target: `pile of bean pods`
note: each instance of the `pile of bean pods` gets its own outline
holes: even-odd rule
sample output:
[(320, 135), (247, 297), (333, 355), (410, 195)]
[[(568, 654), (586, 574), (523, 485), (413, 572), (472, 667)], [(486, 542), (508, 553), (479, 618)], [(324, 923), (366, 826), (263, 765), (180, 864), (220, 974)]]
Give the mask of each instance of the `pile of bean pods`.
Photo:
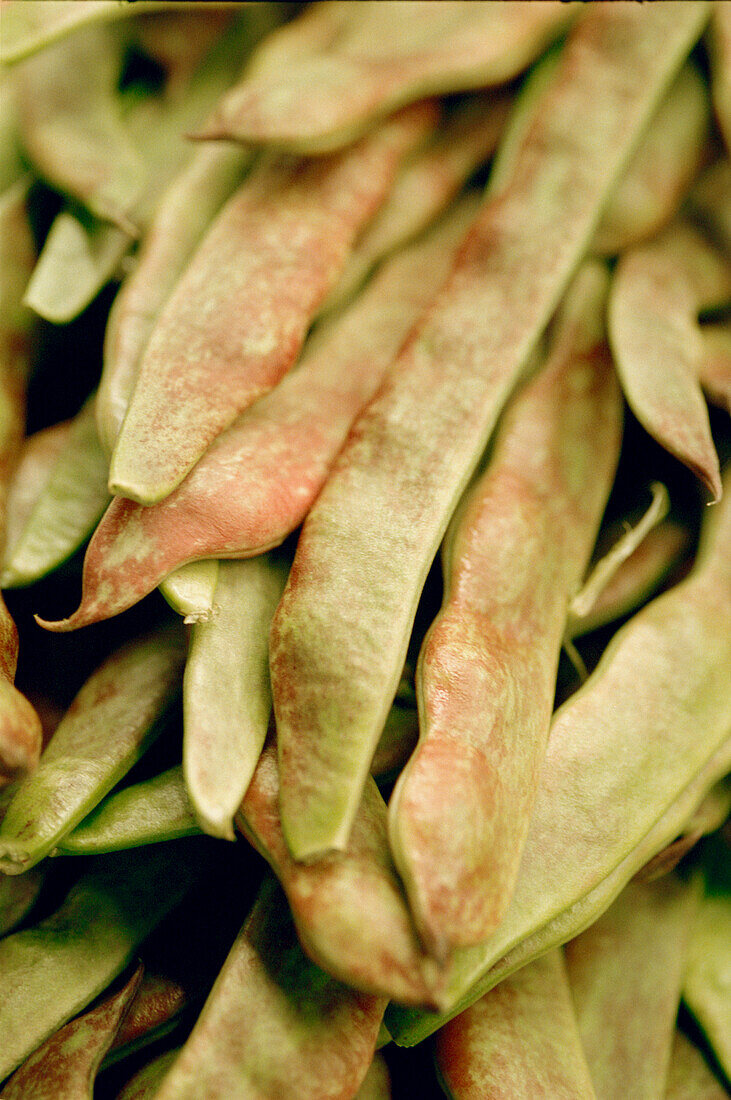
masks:
[(5, 0), (0, 9), (0, 577), (7, 606), (0, 599), (0, 1088), (5, 1099), (376, 1100), (446, 1095), (456, 1100), (721, 1100), (731, 1073), (731, 782), (731, 478), (722, 471), (731, 454), (731, 4), (689, 0), (670, 4), (525, 2), (124, 3), (119, 0)]

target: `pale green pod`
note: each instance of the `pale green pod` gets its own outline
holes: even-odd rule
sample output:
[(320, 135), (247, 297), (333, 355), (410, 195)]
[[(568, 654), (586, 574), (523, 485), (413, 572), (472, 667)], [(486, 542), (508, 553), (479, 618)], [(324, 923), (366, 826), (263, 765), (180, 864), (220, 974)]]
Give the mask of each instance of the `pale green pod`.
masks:
[(540, 1096), (556, 1100), (596, 1100), (579, 1035), (572, 998), (562, 954), (559, 949), (554, 949), (508, 978), (444, 1027), (436, 1036), (435, 1053), (440, 1080), (450, 1100), (532, 1100)]
[(285, 902), (275, 883), (267, 879), (221, 970), (191, 1035), (155, 1095), (158, 1100), (231, 1100), (260, 1100), (264, 1097), (280, 1100), (343, 1100), (356, 1094), (372, 1060), (385, 1004), (384, 999), (354, 992), (324, 973), (306, 958), (297, 940)]
[(714, 832), (722, 826), (731, 812), (731, 777), (725, 777), (710, 789), (675, 839), (648, 861), (635, 876), (635, 881), (650, 882), (666, 874), (674, 869), (680, 861), (704, 836)]
[(179, 765), (159, 775), (111, 794), (62, 839), (52, 855), (76, 855), (95, 854), (138, 847), (196, 834), (200, 831), (188, 797)]
[(670, 874), (653, 883), (630, 883), (598, 921), (565, 946), (565, 957), (581, 1040), (597, 1096), (605, 1100), (625, 1100), (629, 1092), (634, 1100), (663, 1100), (691, 928), (701, 886), (699, 876), (688, 882)]
[(67, 324), (79, 315), (118, 271), (122, 260), (132, 244), (133, 238), (129, 232), (107, 222), (94, 220), (91, 224), (85, 224), (71, 211), (62, 211), (55, 219), (29, 282), (24, 299), (25, 304), (43, 318), (56, 324)]
[(425, 97), (503, 84), (521, 72), (555, 39), (578, 11), (572, 5), (544, 4), (459, 2), (433, 4), (413, 2), (386, 5), (374, 2), (330, 4), (337, 30), (316, 52), (304, 55), (276, 73), (250, 73), (224, 96), (197, 137), (235, 139), (246, 143), (267, 144), (299, 154), (329, 153), (355, 140), (378, 121), (403, 106)]
[(108, 463), (99, 443), (94, 414), (94, 398), (93, 394), (71, 424), (67, 435), (44, 484), (39, 486), (39, 494), (23, 525), (6, 548), (0, 579), (4, 588), (31, 584), (54, 569), (74, 553), (91, 533), (109, 501), (107, 482)]
[(178, 690), (184, 655), (180, 634), (166, 630), (135, 641), (113, 654), (86, 682), (56, 730), (36, 771), (19, 785), (0, 828), (0, 870), (16, 875), (40, 861), (76, 826), (133, 765), (160, 731), (158, 721)]
[(142, 976), (141, 964), (130, 978), (120, 989), (87, 1013), (69, 1022), (37, 1048), (3, 1087), (3, 1100), (57, 1100), (68, 1097), (77, 1100), (93, 1100), (94, 1080), (104, 1058), (135, 995)]
[(214, 613), (216, 588), (218, 579), (218, 561), (214, 559), (206, 559), (179, 567), (160, 583), (159, 590), (171, 607), (181, 615), (188, 624), (208, 621)]
[[(9, 0), (3, 7), (3, 29), (0, 59), (4, 64), (16, 63), (90, 23), (109, 21), (128, 16), (137, 16), (140, 12), (139, 5), (127, 0), (84, 0), (83, 4), (74, 0), (43, 0), (42, 4), (35, 0)], [(145, 12), (176, 10), (194, 11), (200, 7), (198, 0), (145, 0)], [(205, 6), (220, 9), (236, 9), (240, 4), (213, 2)]]
[[(602, 914), (630, 879), (658, 852), (678, 836), (709, 790), (731, 767), (731, 702), (726, 685), (731, 658), (731, 563), (726, 552), (731, 532), (731, 501), (726, 500), (708, 515), (706, 534), (695, 569), (686, 580), (652, 602), (617, 632), (589, 681), (558, 711), (554, 719), (516, 889), (504, 921), (485, 946), (455, 952), (450, 983), (456, 1015), (504, 977), (551, 947), (575, 936)], [(405, 1012), (389, 1010), (388, 1026), (396, 1041), (411, 1045), (441, 1025), (447, 1018)]]
[(503, 408), (589, 243), (612, 185), (625, 166), (655, 107), (702, 29), (709, 8), (591, 4), (571, 31), (539, 117), (522, 144), (509, 185), (487, 201), (469, 232), (449, 279), (412, 331), (378, 393), (355, 422), (327, 482), (304, 523), (290, 577), (272, 626), (270, 663), (278, 736), (283, 824), (292, 853), (300, 860), (345, 845), (377, 741), (396, 689), (423, 584), (450, 519)]
[(680, 1031), (676, 1031), (671, 1056), (665, 1100), (728, 1100), (728, 1092), (710, 1069), (700, 1050)]
[[(693, 927), (688, 960), (683, 983), (683, 999), (702, 1028), (717, 1059), (727, 1077), (731, 1080), (731, 895), (727, 870), (725, 882), (709, 879), (705, 895), (701, 901)], [(728, 862), (728, 849), (722, 847), (718, 857)]]
[(73, 421), (69, 420), (49, 426), (25, 438), (7, 491), (4, 559), (8, 556), (21, 534), (41, 493), (47, 484), (60, 453), (67, 444)]
[(122, 62), (122, 40), (102, 27), (88, 27), (25, 61), (16, 72), (19, 123), (24, 147), (37, 170), (54, 186), (83, 204), (98, 218), (112, 222), (133, 236), (136, 231), (131, 216), (147, 182), (146, 168), (125, 127), (116, 85)]
[(289, 564), (268, 554), (247, 560), (220, 562), (215, 597), (216, 611), (209, 621), (193, 625), (183, 684), (184, 723), (183, 768), (191, 802), (202, 828), (212, 835), (234, 840), (233, 818), (250, 783), (266, 737), (271, 711), (271, 694), (268, 664), (268, 644), (270, 623), (286, 581)]
[(0, 940), (0, 1079), (4, 1078), (53, 1033), (100, 994), (133, 957), (138, 945), (183, 897), (201, 872), (202, 850), (190, 841), (170, 846), (153, 846), (137, 852), (98, 858), (93, 870), (75, 884), (57, 911), (37, 925)]

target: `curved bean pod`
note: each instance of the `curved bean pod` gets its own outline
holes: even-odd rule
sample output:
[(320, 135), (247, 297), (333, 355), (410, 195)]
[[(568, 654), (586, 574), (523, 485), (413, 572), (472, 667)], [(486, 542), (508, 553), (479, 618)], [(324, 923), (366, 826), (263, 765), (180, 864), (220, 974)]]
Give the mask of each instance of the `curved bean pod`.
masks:
[[(706, 794), (731, 766), (731, 707), (726, 678), (731, 659), (731, 563), (727, 551), (731, 530), (731, 502), (726, 494), (723, 504), (707, 517), (707, 535), (694, 571), (688, 578), (652, 602), (617, 632), (590, 679), (557, 713), (553, 721), (527, 841), (513, 899), (504, 920), (486, 945), (455, 952), (450, 980), (455, 1015), (507, 975), (554, 945), (567, 941), (599, 917), (638, 870), (680, 833)], [(392, 1009), (386, 1022), (393, 1037), (409, 1045), (437, 1028), (446, 1019)]]
[(530, 819), (553, 708), (557, 668), (571, 600), (585, 572), (615, 475), (621, 440), (622, 406), (602, 327), (609, 277), (602, 265), (592, 263), (581, 269), (560, 310), (546, 363), (508, 409), (485, 471), (462, 500), (445, 540), (443, 556), (445, 587), (443, 606), (422, 644), (416, 678), (420, 723), (420, 742), (397, 782), (389, 808), (389, 839), (421, 936), (439, 958), (453, 947), (484, 942), (498, 924), (509, 904)]
[(80, 609), (68, 619), (48, 626), (52, 629), (72, 629), (118, 613), (139, 600), (174, 569), (188, 561), (212, 555), (223, 557), (251, 557), (281, 543), (301, 522), (319, 492), (354, 417), (372, 395), (417, 314), (447, 276), (460, 239), (475, 209), (475, 200), (467, 199), (425, 239), (389, 260), (360, 297), (341, 316), (328, 321), (307, 346), (299, 367), (220, 435), (178, 489), (160, 504), (147, 507), (122, 499), (113, 500), (89, 546), (84, 569), (84, 588)]
[(727, 1100), (728, 1092), (713, 1074), (700, 1050), (689, 1041), (682, 1032), (676, 1030), (671, 1056), (665, 1100)]
[(398, 682), (421, 589), (452, 514), (498, 418), (592, 236), (603, 205), (652, 112), (701, 28), (708, 11), (695, 6), (672, 10), (599, 5), (589, 9), (570, 34), (540, 114), (521, 147), (508, 186), (487, 201), (466, 238), (450, 278), (416, 326), (373, 401), (355, 423), (324, 488), (304, 524), (288, 584), (273, 623), (271, 641), (272, 684), (280, 760), (282, 821), (289, 846), (297, 859), (345, 846), (376, 743)]
[(610, 341), (626, 399), (645, 428), (659, 443), (697, 474), (717, 501), (721, 493), (719, 463), (710, 431), (707, 409), (698, 380), (703, 354), (702, 338), (696, 318), (701, 308), (723, 303), (731, 294), (731, 266), (688, 224), (676, 223), (650, 244), (626, 252), (619, 261), (611, 288), (608, 315)]
[(36, 771), (19, 785), (0, 828), (0, 870), (8, 874), (18, 874), (40, 861), (92, 809), (140, 757), (160, 729), (156, 723), (179, 688), (184, 655), (181, 635), (170, 631), (139, 639), (116, 652), (88, 679), (57, 728)]
[(700, 877), (688, 883), (670, 875), (652, 884), (630, 883), (610, 908), (592, 926), (565, 946), (567, 970), (582, 1044), (596, 1092), (604, 1100), (625, 1100), (629, 1082), (635, 1100), (663, 1100), (691, 928), (700, 893)]
[(386, 198), (403, 157), (435, 126), (435, 104), (423, 103), (406, 110), (350, 150), (333, 157), (310, 162), (275, 162), (256, 171), (223, 207), (162, 310), (141, 360), (137, 382), (110, 461), (110, 491), (150, 505), (173, 492), (212, 441), (251, 403), (274, 387), (297, 360), (309, 323), (340, 274), (358, 233)]
[(284, 900), (273, 882), (268, 879), (235, 942), (190, 1037), (156, 1093), (157, 1100), (193, 1100), (203, 1096), (215, 1100), (236, 1096), (240, 1100), (256, 1100), (264, 1096), (287, 1100), (347, 1100), (355, 1094), (372, 1060), (384, 1006), (383, 999), (354, 992), (321, 972), (300, 950)]
[(271, 745), (264, 749), (236, 820), (238, 825), (254, 846), (270, 864), (285, 890), (300, 939), (307, 954), (329, 973), (354, 988), (392, 998), (402, 1003), (440, 1005), (441, 983), (439, 968), (425, 953), (418, 940), (388, 849), (385, 805), (372, 779), (367, 785), (348, 849), (302, 865), (291, 858), (284, 842), (277, 803), (278, 787), (275, 747)]
[(334, 5), (342, 23), (338, 34), (318, 53), (279, 73), (246, 79), (226, 94), (197, 138), (233, 138), (242, 142), (266, 143), (301, 154), (330, 152), (353, 141), (377, 120), (404, 105), (427, 96), (500, 84), (514, 77), (532, 62), (575, 14), (575, 9), (553, 3), (531, 4), (505, 3), (497, 11), (491, 3), (443, 1), (437, 5), (415, 1), (386, 6), (371, 2)]

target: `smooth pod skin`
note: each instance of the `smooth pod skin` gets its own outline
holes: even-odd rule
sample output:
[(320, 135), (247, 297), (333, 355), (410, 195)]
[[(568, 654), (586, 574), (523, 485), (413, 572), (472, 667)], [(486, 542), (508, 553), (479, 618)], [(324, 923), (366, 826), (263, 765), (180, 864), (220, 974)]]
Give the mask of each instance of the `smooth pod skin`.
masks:
[(580, 270), (556, 319), (546, 362), (508, 408), (485, 472), (465, 495), (445, 539), (443, 554), (444, 601), (421, 647), (416, 677), (421, 740), (397, 782), (389, 807), (389, 841), (422, 938), (440, 958), (451, 948), (484, 942), (499, 923), (509, 903), (525, 841), (552, 714), (557, 669), (570, 603), (586, 570), (614, 478), (621, 443), (622, 405), (604, 334), (603, 316), (609, 279), (603, 265), (589, 264)]
[(722, 249), (731, 252), (731, 162), (728, 157), (718, 160), (700, 176), (688, 195), (688, 211), (693, 220), (700, 224), (705, 233)]
[(529, 65), (575, 14), (575, 9), (554, 3), (503, 3), (497, 11), (491, 3), (442, 1), (437, 5), (412, 1), (384, 7), (380, 3), (334, 4), (332, 19), (341, 25), (320, 51), (277, 73), (255, 74), (230, 90), (196, 136), (200, 138), (227, 138), (270, 145), (301, 154), (326, 153), (352, 142), (378, 119), (402, 106), (426, 96), (496, 85), (511, 79)]
[(311, 320), (339, 276), (358, 233), (385, 200), (403, 157), (434, 127), (436, 110), (431, 102), (409, 108), (344, 153), (310, 162), (277, 161), (260, 167), (230, 199), (212, 224), (162, 311), (141, 360), (137, 382), (110, 462), (110, 491), (148, 505), (165, 498), (178, 485), (214, 439), (251, 403), (275, 386), (296, 361)]
[(55, 459), (20, 530), (16, 532), (12, 544), (6, 552), (0, 577), (4, 588), (31, 584), (56, 568), (76, 551), (93, 530), (109, 501), (107, 485), (107, 462), (99, 443), (94, 416), (94, 394), (70, 424), (58, 453), (54, 457), (52, 445), (46, 452), (45, 459)]
[(608, 1100), (624, 1100), (629, 1091), (635, 1100), (663, 1100), (691, 928), (700, 890), (698, 875), (689, 884), (670, 874), (653, 883), (630, 883), (599, 920), (565, 947), (566, 963), (581, 1041), (597, 1095)]
[(579, 1037), (571, 994), (561, 951), (554, 949), (508, 978), (448, 1024), (437, 1034), (435, 1051), (439, 1075), (450, 1100), (594, 1100), (595, 1095)]
[(136, 231), (130, 216), (145, 186), (147, 173), (143, 161), (137, 152), (124, 125), (116, 84), (122, 61), (122, 43), (103, 27), (87, 27), (25, 61), (16, 71), (18, 113), (23, 144), (36, 167), (52, 184), (81, 202), (98, 218), (111, 222), (133, 237)]
[(73, 829), (62, 838), (54, 850), (54, 854), (87, 855), (131, 848), (175, 839), (200, 832), (182, 777), (182, 767), (177, 766), (153, 778), (127, 787), (105, 799)]
[(141, 964), (120, 989), (95, 1008), (71, 1021), (48, 1039), (30, 1056), (3, 1087), (3, 1100), (26, 1100), (31, 1096), (36, 1100), (58, 1100), (62, 1097), (72, 1097), (76, 1100), (92, 1100), (95, 1078), (104, 1057), (133, 1001), (142, 977)]
[(665, 1096), (665, 1100), (727, 1100), (728, 1092), (712, 1072), (700, 1050), (680, 1031), (675, 1031)]
[(36, 771), (19, 785), (0, 828), (0, 870), (8, 874), (18, 874), (40, 861), (111, 789), (146, 749), (160, 728), (156, 724), (179, 688), (184, 656), (183, 640), (178, 632), (169, 631), (138, 639), (116, 652), (87, 680), (56, 730)]
[(390, 1077), (387, 1065), (382, 1055), (376, 1054), (358, 1091), (355, 1095), (354, 1100), (391, 1100), (392, 1094), (390, 1084)]
[(716, 501), (720, 498), (721, 488), (718, 456), (711, 436), (707, 410), (698, 379), (704, 349), (697, 318), (700, 309), (723, 303), (731, 293), (731, 265), (689, 225), (678, 221), (653, 242), (625, 253), (618, 263), (610, 295), (608, 323), (611, 346), (625, 395), (637, 418), (656, 440), (700, 477)]
[(731, 700), (727, 689), (731, 652), (731, 562), (727, 552), (731, 531), (731, 500), (708, 512), (705, 538), (694, 570), (686, 579), (648, 605), (616, 633), (590, 679), (555, 713), (515, 892), (505, 918), (486, 945), (455, 952), (449, 983), (455, 1002), (447, 1017), (389, 1009), (387, 1024), (396, 1041), (408, 1045), (420, 1041), (510, 973), (548, 949), (575, 936), (603, 913), (635, 873), (680, 833), (710, 789), (731, 767)]
[(710, 790), (674, 840), (665, 848), (659, 851), (635, 876), (637, 882), (650, 882), (672, 871), (703, 837), (721, 828), (731, 811), (731, 778), (727, 777), (723, 779)]
[(349, 309), (325, 322), (306, 347), (300, 364), (270, 394), (261, 399), (217, 439), (176, 491), (157, 505), (145, 507), (120, 498), (113, 500), (91, 541), (85, 561), (82, 601), (79, 610), (66, 620), (48, 626), (52, 629), (72, 629), (119, 613), (142, 598), (171, 571), (189, 561), (212, 555), (223, 557), (251, 557), (277, 545), (301, 523), (321, 488), (354, 418), (374, 392), (415, 318), (446, 278), (464, 231), (474, 213), (477, 199), (468, 197), (424, 239), (390, 259)]
[(203, 1096), (212, 1100), (261, 1100), (266, 1096), (282, 1100), (348, 1100), (356, 1094), (372, 1060), (385, 1002), (380, 998), (354, 992), (323, 973), (302, 954), (283, 897), (271, 881), (267, 880), (223, 967), (188, 1041), (155, 1095), (158, 1100), (196, 1100)]
[(134, 853), (99, 858), (91, 871), (75, 884), (57, 911), (36, 925), (0, 940), (0, 973), (3, 985), (0, 1000), (0, 1079), (4, 1079), (47, 1038), (100, 994), (131, 960), (139, 944), (178, 903), (200, 874), (202, 851), (190, 840), (169, 846), (153, 846)]
[[(0, 541), (4, 540), (8, 485), (20, 452), (25, 416), (25, 382), (31, 363), (31, 314), (22, 304), (22, 296), (35, 260), (35, 248), (28, 217), (27, 201), (30, 177), (26, 176), (15, 183), (0, 197)], [(18, 654), (18, 636), (16, 627), (0, 595), (0, 788), (34, 768), (38, 761), (42, 742), (41, 723), (32, 706), (14, 686)]]
[(221, 563), (215, 594), (216, 612), (212, 620), (193, 626), (183, 682), (183, 717), (184, 723), (183, 768), (192, 806), (202, 829), (212, 835), (234, 840), (233, 818), (249, 785), (266, 738), (271, 712), (271, 695), (268, 664), (268, 637), (272, 617), (286, 582), (288, 563), (267, 554), (246, 561)]
[(154, 1041), (171, 1028), (178, 1017), (189, 1004), (190, 993), (179, 980), (146, 970), (132, 1003), (115, 1037), (105, 1060), (105, 1068), (146, 1044)]
[(273, 623), (270, 658), (280, 761), (282, 821), (289, 846), (298, 860), (345, 846), (370, 762), (400, 675), (421, 589), (448, 523), (500, 414), (589, 242), (613, 182), (622, 171), (654, 108), (701, 28), (708, 9), (651, 7), (591, 5), (570, 33), (539, 116), (523, 141), (508, 185), (485, 203), (464, 243), (449, 280), (415, 326), (375, 398), (355, 422), (325, 486), (304, 523), (288, 584)]
[(354, 988), (376, 993), (404, 1004), (441, 1004), (441, 981), (438, 967), (424, 951), (418, 939), (388, 849), (385, 804), (372, 779), (366, 787), (348, 849), (306, 864), (295, 862), (289, 854), (283, 838), (277, 803), (278, 787), (275, 746), (270, 744), (263, 752), (237, 818), (238, 826), (271, 866), (285, 890), (299, 936), (306, 953), (326, 971)]
[(61, 451), (66, 445), (73, 422), (70, 420), (58, 423), (27, 436), (23, 444), (7, 490), (4, 559), (8, 559), (41, 493), (45, 487)]

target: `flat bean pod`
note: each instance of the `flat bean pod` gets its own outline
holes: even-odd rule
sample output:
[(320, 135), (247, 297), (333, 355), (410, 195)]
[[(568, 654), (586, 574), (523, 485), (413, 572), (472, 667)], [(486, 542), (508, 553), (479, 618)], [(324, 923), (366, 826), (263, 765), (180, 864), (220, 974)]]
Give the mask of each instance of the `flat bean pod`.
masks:
[(439, 1074), (450, 1100), (533, 1100), (537, 1097), (550, 1097), (554, 1100), (594, 1100), (595, 1095), (580, 1040), (565, 967), (560, 949), (555, 949), (508, 978), (440, 1030), (436, 1038), (436, 1058)]
[(277, 803), (278, 787), (275, 746), (269, 745), (262, 754), (237, 818), (237, 824), (273, 869), (285, 891), (300, 939), (308, 955), (328, 972), (350, 986), (410, 1004), (440, 1004), (440, 970), (420, 946), (388, 849), (385, 805), (372, 779), (367, 785), (348, 849), (307, 864), (296, 863), (288, 853), (282, 834)]
[(280, 1100), (347, 1100), (356, 1093), (372, 1060), (384, 1005), (383, 999), (354, 992), (323, 973), (302, 954), (283, 898), (272, 882), (267, 880), (221, 971), (191, 1035), (156, 1094), (158, 1100), (196, 1098), (254, 1100), (275, 1096)]
[(60, 453), (67, 444), (73, 421), (69, 420), (49, 426), (28, 436), (24, 441), (8, 487), (6, 510), (4, 561), (9, 557), (41, 493), (47, 484)]
[(248, 78), (228, 92), (197, 136), (205, 138), (232, 138), (245, 142), (263, 143), (303, 154), (330, 152), (352, 141), (377, 120), (401, 106), (430, 95), (467, 90), (506, 82), (527, 67), (575, 14), (573, 9), (553, 3), (504, 3), (498, 11), (491, 3), (443, 1), (437, 5), (410, 0), (395, 6), (363, 1), (354, 8), (346, 4), (336, 5), (341, 21), (340, 32), (319, 53), (274, 76)]
[(116, 1063), (119, 1059), (153, 1041), (172, 1028), (189, 1001), (189, 992), (181, 982), (165, 975), (146, 970), (130, 1007), (115, 1037), (104, 1062), (104, 1068)]
[(2, 996), (0, 1000), (0, 1080), (4, 1078), (56, 1030), (88, 1004), (127, 966), (141, 940), (176, 906), (200, 873), (202, 850), (181, 843), (173, 846), (147, 848), (134, 853), (99, 859), (92, 870), (73, 887), (57, 911), (36, 925), (0, 940), (0, 973), (2, 977)]
[(36, 771), (18, 787), (0, 828), (0, 870), (9, 874), (18, 874), (41, 860), (65, 835), (73, 829), (131, 767), (160, 730), (156, 723), (178, 690), (184, 655), (181, 636), (171, 631), (139, 639), (117, 651), (88, 679), (59, 725)]
[(381, 1055), (376, 1054), (358, 1091), (355, 1095), (354, 1100), (391, 1100), (390, 1076), (386, 1062)]
[(653, 242), (626, 252), (619, 261), (610, 293), (608, 320), (610, 341), (624, 393), (637, 418), (655, 439), (700, 477), (716, 501), (721, 493), (719, 463), (710, 431), (707, 408), (697, 379), (704, 352), (697, 317), (701, 308), (725, 303), (731, 293), (731, 269), (729, 262), (688, 225), (679, 221)]
[(113, 500), (90, 544), (85, 563), (82, 602), (78, 612), (51, 628), (70, 629), (116, 614), (139, 600), (174, 569), (188, 561), (212, 555), (223, 557), (250, 557), (282, 542), (302, 521), (324, 483), (329, 470), (355, 416), (372, 395), (415, 318), (448, 274), (459, 240), (474, 211), (475, 201), (467, 199), (426, 238), (390, 259), (359, 298), (340, 317), (329, 319), (306, 348), (300, 366), (219, 436), (176, 491), (159, 504), (145, 507), (124, 499)]
[(221, 563), (215, 594), (216, 614), (210, 621), (193, 625), (183, 684), (184, 729), (183, 761), (186, 784), (196, 816), (205, 833), (234, 840), (233, 818), (249, 785), (266, 738), (271, 712), (271, 697), (268, 662), (268, 642), (270, 623), (287, 578), (287, 562), (260, 555), (247, 561)]
[(621, 441), (622, 413), (620, 393), (605, 340), (603, 318), (609, 279), (602, 264), (582, 267), (566, 297), (554, 328), (546, 363), (508, 409), (486, 469), (462, 501), (444, 542), (444, 602), (421, 647), (416, 680), (421, 736), (416, 750), (399, 778), (389, 808), (389, 839), (422, 939), (442, 958), (450, 947), (484, 942), (498, 925), (510, 901), (534, 801), (553, 708), (557, 668), (570, 602), (586, 570), (615, 474)]
[(26, 918), (37, 900), (45, 879), (45, 869), (37, 868), (25, 875), (17, 877), (0, 876), (0, 937), (5, 935)]
[(54, 436), (44, 455), (45, 459), (55, 459), (20, 531), (16, 531), (4, 558), (1, 579), (4, 588), (31, 584), (54, 569), (74, 553), (93, 530), (109, 501), (107, 485), (107, 462), (99, 443), (94, 416), (94, 399), (93, 394), (70, 425), (58, 453), (53, 454), (58, 436)]
[(177, 486), (211, 443), (246, 407), (276, 385), (298, 357), (310, 321), (339, 276), (359, 231), (386, 198), (403, 156), (434, 127), (435, 105), (427, 103), (411, 107), (345, 153), (311, 162), (277, 162), (261, 168), (232, 196), (211, 226), (162, 311), (142, 358), (138, 379), (110, 463), (110, 490), (149, 505), (162, 499)]
[(278, 729), (283, 827), (294, 856), (304, 858), (345, 844), (377, 740), (398, 682), (421, 589), (449, 520), (501, 411), (592, 236), (604, 203), (658, 101), (701, 28), (707, 12), (697, 5), (669, 10), (661, 6), (642, 9), (622, 4), (591, 6), (569, 36), (539, 118), (522, 144), (509, 184), (485, 204), (466, 239), (450, 279), (414, 329), (375, 398), (357, 420), (325, 486), (305, 522), (285, 594), (274, 619), (271, 641), (272, 688)]
[(689, 194), (687, 205), (690, 216), (700, 224), (705, 232), (719, 247), (727, 252), (731, 252), (731, 161), (726, 158), (717, 161), (701, 175)]
[(182, 778), (181, 766), (177, 766), (159, 775), (109, 795), (86, 817), (59, 841), (53, 853), (80, 855), (102, 853), (166, 841), (200, 832)]
[(680, 1031), (676, 1031), (672, 1049), (665, 1100), (727, 1100), (728, 1092), (714, 1075), (698, 1048)]
[[(486, 945), (456, 952), (450, 984), (456, 1003), (450, 1015), (457, 1014), (504, 977), (554, 945), (567, 941), (599, 917), (639, 869), (678, 835), (710, 788), (725, 774), (731, 763), (731, 713), (726, 678), (731, 656), (731, 571), (727, 550), (731, 529), (731, 501), (718, 508), (694, 573), (648, 605), (617, 632), (589, 681), (559, 710), (554, 718), (515, 893), (505, 919)], [(420, 1015), (396, 1009), (389, 1011), (388, 1026), (395, 1039), (408, 1045), (436, 1029), (445, 1017)]]
[(115, 993), (93, 1009), (71, 1021), (45, 1041), (23, 1064), (3, 1086), (3, 1100), (26, 1100), (31, 1096), (36, 1100), (58, 1100), (63, 1097), (92, 1100), (95, 1077), (121, 1023), (132, 1002), (142, 977), (142, 969), (140, 965), (128, 981)]
[(626, 1098), (628, 1081), (637, 1100), (663, 1100), (690, 933), (700, 890), (700, 879), (688, 883), (669, 875), (654, 883), (630, 883), (611, 907), (588, 929), (565, 946), (566, 961), (581, 1041), (597, 1095), (608, 1100)]
[(186, 623), (207, 622), (214, 613), (215, 591), (218, 579), (219, 562), (213, 558), (189, 563), (175, 570), (160, 582), (159, 587), (161, 593), (174, 610), (183, 616)]

